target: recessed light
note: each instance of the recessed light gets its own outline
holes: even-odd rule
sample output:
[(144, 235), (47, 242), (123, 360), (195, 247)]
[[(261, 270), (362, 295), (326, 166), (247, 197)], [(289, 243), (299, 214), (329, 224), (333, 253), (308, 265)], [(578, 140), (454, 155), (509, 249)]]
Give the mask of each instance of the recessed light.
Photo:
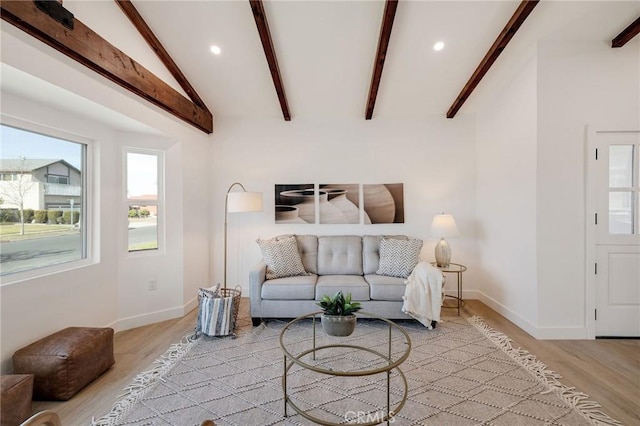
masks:
[(210, 48), (211, 52), (216, 55), (219, 55), (221, 52), (221, 48), (215, 45), (212, 45)]
[(439, 51), (443, 49), (445, 45), (444, 42), (440, 41), (439, 41), (435, 43), (433, 47), (434, 50)]

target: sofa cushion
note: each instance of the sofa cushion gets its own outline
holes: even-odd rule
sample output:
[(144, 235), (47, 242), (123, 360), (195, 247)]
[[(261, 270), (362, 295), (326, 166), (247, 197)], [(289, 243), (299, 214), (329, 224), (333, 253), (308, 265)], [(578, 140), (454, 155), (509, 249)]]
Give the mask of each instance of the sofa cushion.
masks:
[(385, 236), (377, 235), (362, 236), (363, 250), (362, 256), (363, 258), (363, 275), (374, 274), (379, 270), (379, 251), (380, 241), (384, 238), (392, 238), (402, 240), (408, 240), (408, 236), (400, 235)]
[(416, 239), (411, 239), (406, 241), (388, 238), (383, 238), (380, 243), (380, 266), (376, 274), (403, 278), (407, 278), (419, 261), (420, 252), (423, 244), (422, 240)]
[(405, 293), (406, 284), (404, 278), (393, 277), (389, 276), (372, 274), (363, 276), (370, 286), (370, 300), (393, 301), (402, 301)]
[(369, 286), (362, 275), (322, 275), (318, 277), (315, 293), (315, 299), (320, 300), (323, 295), (332, 295), (341, 290), (346, 294), (348, 293), (352, 293), (352, 299), (358, 301), (369, 300)]
[(296, 238), (301, 259), (305, 270), (309, 273), (317, 274), (318, 245), (318, 237), (315, 235), (296, 235)]
[(265, 281), (261, 288), (261, 298), (275, 300), (314, 300), (315, 296), (315, 290), (317, 275), (306, 275), (304, 276), (288, 277), (269, 280)]
[(359, 236), (322, 236), (318, 238), (318, 275), (363, 275), (362, 262), (362, 238)]
[(257, 242), (261, 250), (265, 262), (267, 266), (266, 275), (267, 280), (286, 277), (302, 275), (306, 275), (306, 271), (301, 260), (296, 238), (291, 236), (286, 238), (265, 240), (258, 239)]

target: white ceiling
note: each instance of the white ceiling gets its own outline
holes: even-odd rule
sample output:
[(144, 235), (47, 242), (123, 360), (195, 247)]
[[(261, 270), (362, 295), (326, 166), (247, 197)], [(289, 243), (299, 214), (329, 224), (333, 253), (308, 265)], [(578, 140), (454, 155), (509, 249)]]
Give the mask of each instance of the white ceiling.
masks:
[[(264, 5), (293, 120), (304, 118), (364, 118), (365, 109), (385, 2), (377, 1), (265, 1)], [(397, 11), (373, 117), (417, 117), (435, 114), (444, 116), (460, 91), (517, 7), (520, 1), (418, 1), (400, 0)], [(134, 5), (181, 69), (215, 117), (261, 118), (283, 117), (248, 1), (167, 1), (133, 0)], [(611, 39), (640, 15), (640, 1), (564, 1), (542, 0), (532, 13), (471, 97), (460, 110), (461, 114), (473, 112), (502, 84), (540, 41), (589, 40), (610, 44)], [(173, 80), (113, 1), (65, 0), (64, 5), (80, 20), (165, 80)], [(212, 55), (208, 48), (213, 44), (219, 45), (223, 51), (219, 56)], [(435, 52), (431, 46), (441, 39), (446, 45), (443, 51)], [(638, 37), (622, 49), (640, 49)]]

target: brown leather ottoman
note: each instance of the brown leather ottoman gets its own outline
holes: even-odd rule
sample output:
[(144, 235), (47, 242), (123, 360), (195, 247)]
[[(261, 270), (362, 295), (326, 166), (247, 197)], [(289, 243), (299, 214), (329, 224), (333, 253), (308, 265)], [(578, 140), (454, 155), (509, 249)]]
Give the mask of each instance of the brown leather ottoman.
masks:
[(115, 362), (113, 351), (113, 339), (114, 331), (110, 328), (99, 328), (69, 327), (39, 340), (17, 351), (13, 356), (14, 373), (35, 374), (33, 395), (34, 399), (51, 400), (67, 400), (111, 367)]
[(31, 416), (32, 412), (32, 394), (33, 390), (34, 376), (30, 374), (13, 374), (0, 376), (0, 426), (14, 426), (20, 424)]

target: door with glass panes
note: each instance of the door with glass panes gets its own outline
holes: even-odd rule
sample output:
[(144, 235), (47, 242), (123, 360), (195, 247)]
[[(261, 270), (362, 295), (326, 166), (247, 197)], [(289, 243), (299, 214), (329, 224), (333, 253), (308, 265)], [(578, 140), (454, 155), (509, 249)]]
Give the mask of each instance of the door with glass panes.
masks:
[(640, 336), (640, 132), (597, 132), (595, 137), (596, 143), (596, 152), (589, 153), (595, 157), (595, 170), (596, 230), (595, 301), (596, 305), (595, 320), (595, 337), (623, 337)]

